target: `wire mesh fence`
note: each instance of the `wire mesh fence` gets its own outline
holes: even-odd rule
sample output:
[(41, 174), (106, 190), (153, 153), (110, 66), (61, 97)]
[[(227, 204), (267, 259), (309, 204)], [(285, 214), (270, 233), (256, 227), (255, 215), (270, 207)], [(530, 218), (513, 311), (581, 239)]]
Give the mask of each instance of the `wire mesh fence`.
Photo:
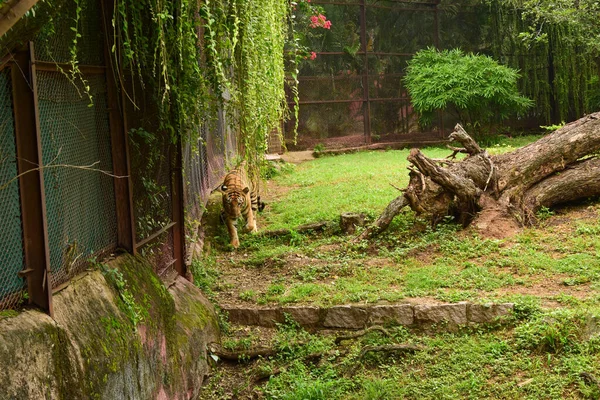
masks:
[(132, 100), (126, 102), (125, 113), (127, 119), (132, 189), (136, 239), (139, 246), (138, 251), (149, 259), (157, 273), (164, 274), (172, 270), (175, 261), (173, 235), (171, 231), (173, 224), (173, 184), (176, 149), (168, 132), (159, 130), (159, 112), (158, 105), (160, 101), (154, 98), (155, 93), (149, 86), (143, 89), (137, 77), (130, 75), (126, 85), (127, 96)]
[(108, 115), (106, 103), (106, 86), (103, 75), (90, 75), (85, 77), (94, 101), (92, 106), (84, 93), (83, 82), (77, 81), (73, 82), (61, 73), (40, 71), (37, 76), (42, 150), (50, 253), (51, 283), (54, 288), (85, 268), (90, 256), (112, 251), (116, 248), (117, 237), (115, 202), (112, 172), (112, 161)]
[(18, 276), (18, 272), (23, 269), (24, 261), (19, 189), (18, 180), (14, 179), (18, 176), (17, 170), (13, 110), (12, 106), (10, 69), (6, 68), (0, 72), (0, 221), (2, 225), (0, 233), (0, 309), (13, 308), (21, 302), (26, 281)]
[(312, 3), (322, 6), (328, 19), (332, 21), (332, 28), (325, 33), (323, 38), (316, 37), (307, 45), (318, 54), (315, 60), (304, 62), (300, 70), (299, 97), (298, 136), (296, 145), (291, 144), (293, 127), (296, 121), (286, 122), (285, 137), (289, 149), (305, 149), (321, 144), (328, 148), (353, 147), (375, 142), (418, 141), (437, 139), (440, 135), (440, 127), (436, 124), (426, 127), (421, 127), (411, 105), (402, 81), (407, 62), (414, 53), (421, 49), (438, 44), (438, 1), (380, 0), (361, 0), (334, 2), (316, 0)]
[(206, 123), (196, 128), (199, 135), (196, 141), (187, 140), (183, 156), (184, 176), (184, 192), (186, 216), (186, 236), (190, 238), (196, 238), (196, 231), (201, 219), (205, 204), (210, 194), (221, 182), (226, 172), (229, 160), (232, 160), (236, 152), (236, 142), (227, 122), (226, 112), (220, 110), (216, 121), (212, 124)]

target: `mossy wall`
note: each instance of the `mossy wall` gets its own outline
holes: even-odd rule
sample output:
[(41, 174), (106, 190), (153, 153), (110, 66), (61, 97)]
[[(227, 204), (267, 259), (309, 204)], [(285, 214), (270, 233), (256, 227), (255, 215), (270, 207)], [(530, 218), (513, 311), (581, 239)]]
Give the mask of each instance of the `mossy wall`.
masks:
[[(104, 270), (119, 271), (123, 285), (116, 285), (110, 274), (93, 271), (78, 279), (74, 279), (68, 287), (54, 296), (55, 320), (37, 311), (25, 311), (17, 316), (0, 320), (0, 399), (186, 399), (195, 397), (208, 371), (206, 344), (218, 340), (218, 325), (213, 308), (204, 298), (199, 290), (183, 278), (177, 278), (167, 289), (144, 260), (126, 254), (111, 262)], [(133, 313), (143, 319), (132, 318)]]

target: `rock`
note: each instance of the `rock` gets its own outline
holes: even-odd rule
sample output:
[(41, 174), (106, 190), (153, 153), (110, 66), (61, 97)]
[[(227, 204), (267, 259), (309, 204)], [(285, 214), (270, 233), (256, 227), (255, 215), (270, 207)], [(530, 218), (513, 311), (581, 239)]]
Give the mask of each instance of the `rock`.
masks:
[(366, 325), (368, 316), (367, 311), (363, 308), (347, 305), (339, 306), (332, 307), (326, 310), (323, 322), (323, 327), (328, 328), (363, 329)]
[(228, 313), (229, 322), (235, 324), (268, 327), (275, 327), (277, 323), (281, 323), (284, 322), (283, 314), (281, 308), (277, 307), (273, 308), (227, 308), (225, 307), (222, 309)]
[(342, 232), (346, 234), (352, 234), (356, 232), (356, 227), (364, 225), (365, 219), (365, 215), (356, 213), (342, 213), (340, 216), (340, 227)]
[(312, 306), (308, 306), (306, 307), (286, 307), (282, 308), (282, 312), (290, 315), (292, 319), (297, 322), (301, 326), (307, 328), (314, 327), (318, 326), (321, 319), (321, 308)]
[(400, 304), (398, 305), (377, 305), (368, 309), (369, 316), (368, 321), (368, 325), (378, 325), (390, 322), (394, 322), (405, 326), (412, 325), (414, 321), (414, 314), (413, 307), (408, 304)]
[(137, 257), (124, 255), (110, 262), (109, 267), (121, 271), (116, 279), (122, 280), (121, 294), (99, 271), (93, 271), (71, 281), (67, 287), (53, 297), (54, 319), (38, 311), (25, 311), (14, 317), (0, 319), (0, 400), (17, 399), (138, 399), (161, 398), (161, 393), (169, 393), (171, 398), (197, 398), (208, 370), (206, 345), (219, 339), (219, 327), (213, 307), (190, 282), (180, 277), (175, 280), (169, 289), (165, 288), (148, 263)]
[(512, 314), (514, 306), (512, 303), (506, 303), (504, 304), (469, 304), (467, 308), (467, 318), (470, 323), (486, 323), (493, 322), (497, 319)]
[(467, 325), (467, 303), (462, 302), (455, 304), (425, 305), (414, 305), (414, 313), (415, 323), (425, 325), (429, 325), (443, 322), (447, 322), (451, 328), (461, 325)]

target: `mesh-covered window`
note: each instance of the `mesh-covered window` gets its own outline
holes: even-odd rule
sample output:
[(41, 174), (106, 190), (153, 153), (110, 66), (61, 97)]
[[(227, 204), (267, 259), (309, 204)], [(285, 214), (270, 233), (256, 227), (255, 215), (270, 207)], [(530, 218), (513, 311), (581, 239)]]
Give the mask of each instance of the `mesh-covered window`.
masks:
[(20, 278), (17, 274), (23, 267), (22, 227), (21, 223), (20, 202), (18, 180), (13, 180), (17, 175), (17, 171), (13, 111), (12, 104), (10, 70), (7, 68), (0, 72), (0, 221), (1, 225), (0, 232), (0, 309), (13, 307), (19, 304), (26, 283), (24, 279)]
[(117, 242), (116, 216), (113, 178), (109, 175), (112, 170), (112, 161), (105, 81), (103, 75), (85, 76), (94, 100), (92, 107), (80, 81), (74, 85), (62, 73), (39, 71), (38, 76), (38, 91), (44, 173), (52, 278), (52, 285), (56, 286), (79, 272), (91, 255), (114, 250)]

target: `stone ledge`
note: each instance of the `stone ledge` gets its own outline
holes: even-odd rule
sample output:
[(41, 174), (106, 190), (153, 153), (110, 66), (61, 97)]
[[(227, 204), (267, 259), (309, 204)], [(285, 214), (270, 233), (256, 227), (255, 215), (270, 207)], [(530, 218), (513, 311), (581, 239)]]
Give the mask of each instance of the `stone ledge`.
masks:
[(239, 308), (225, 306), (221, 308), (228, 313), (230, 322), (235, 324), (268, 327), (275, 327), (277, 323), (284, 322), (284, 314), (289, 314), (292, 319), (305, 328), (320, 329), (362, 329), (368, 326), (378, 325), (388, 323), (397, 323), (404, 326), (413, 327), (429, 327), (435, 324), (446, 324), (447, 328), (451, 330), (461, 326), (490, 323), (512, 314), (513, 310), (513, 303), (491, 304), (474, 304), (466, 302), (442, 304), (396, 304), (367, 306), (359, 305), (346, 305), (324, 308), (308, 306), (254, 308), (247, 307)]

